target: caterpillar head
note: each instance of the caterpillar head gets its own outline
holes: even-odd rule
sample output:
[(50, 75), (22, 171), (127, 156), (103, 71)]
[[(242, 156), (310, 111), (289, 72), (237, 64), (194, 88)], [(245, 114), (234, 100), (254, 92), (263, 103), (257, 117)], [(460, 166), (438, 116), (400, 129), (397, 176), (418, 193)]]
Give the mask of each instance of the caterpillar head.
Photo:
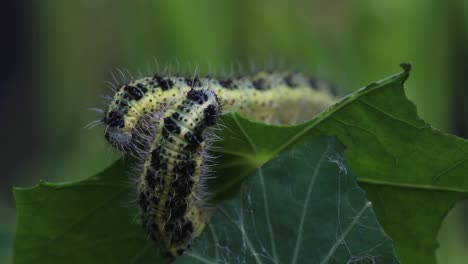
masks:
[[(147, 155), (152, 142), (156, 134), (157, 129), (162, 116), (164, 114), (164, 110), (160, 109), (159, 111), (155, 111), (141, 116), (137, 122), (132, 122), (133, 117), (128, 117), (112, 110), (107, 113), (104, 121), (107, 125), (105, 132), (105, 138), (109, 141), (112, 146), (126, 154), (129, 154), (140, 159)], [(120, 123), (122, 125), (115, 125)]]
[(147, 102), (148, 98), (147, 94), (149, 78), (132, 81), (121, 87), (112, 100), (104, 117), (103, 121), (106, 126), (105, 131), (105, 138), (117, 149), (126, 153), (133, 153), (146, 142), (146, 138), (151, 136), (149, 132), (155, 125), (153, 121), (158, 109), (146, 109)]
[(103, 120), (106, 126), (105, 133), (105, 137), (110, 143), (112, 145), (118, 149), (125, 152), (128, 148), (132, 141), (132, 136), (131, 131), (130, 124), (126, 124), (125, 119), (125, 115), (117, 110), (109, 110)]

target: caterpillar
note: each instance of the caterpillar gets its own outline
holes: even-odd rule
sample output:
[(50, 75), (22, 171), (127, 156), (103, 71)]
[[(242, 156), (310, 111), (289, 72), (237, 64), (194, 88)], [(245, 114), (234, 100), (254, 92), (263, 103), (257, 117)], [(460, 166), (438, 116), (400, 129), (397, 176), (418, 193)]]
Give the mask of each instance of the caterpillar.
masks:
[(140, 207), (144, 226), (150, 235), (171, 258), (181, 254), (190, 245), (192, 238), (200, 234), (208, 217), (208, 213), (203, 202), (198, 196), (203, 194), (198, 188), (202, 184), (200, 178), (205, 160), (202, 151), (205, 143), (203, 139), (206, 128), (215, 124), (220, 112), (219, 102), (215, 94), (209, 90), (190, 90), (185, 99), (175, 105), (175, 109), (168, 109), (164, 114), (157, 132), (154, 142), (151, 147), (149, 157), (146, 161), (138, 188)]
[(231, 112), (237, 112), (256, 121), (275, 124), (294, 124), (311, 118), (338, 100), (335, 88), (324, 82), (297, 72), (280, 71), (276, 72), (266, 72), (262, 71), (252, 75), (233, 78), (217, 79), (209, 77), (153, 76), (132, 80), (121, 86), (114, 96), (102, 121), (106, 125), (105, 136), (112, 146), (143, 161), (139, 173), (137, 190), (140, 213), (143, 226), (162, 252), (172, 260), (181, 255), (189, 248), (194, 238), (201, 233), (211, 214), (211, 210), (205, 201), (204, 181), (207, 171), (210, 131), (217, 122), (220, 115)]

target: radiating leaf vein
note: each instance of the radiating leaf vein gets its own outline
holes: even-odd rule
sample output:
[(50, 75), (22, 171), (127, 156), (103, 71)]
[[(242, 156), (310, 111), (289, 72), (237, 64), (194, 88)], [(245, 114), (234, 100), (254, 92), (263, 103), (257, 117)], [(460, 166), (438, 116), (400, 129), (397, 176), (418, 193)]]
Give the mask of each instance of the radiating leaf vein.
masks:
[(330, 142), (329, 142), (325, 151), (321, 155), (319, 160), (315, 167), (309, 183), (301, 215), (296, 243), (293, 256), (291, 263), (295, 264), (297, 262), (303, 238), (304, 228), (308, 207), (310, 202), (310, 198), (315, 181), (319, 174), (321, 166), (325, 160), (328, 155), (330, 148)]

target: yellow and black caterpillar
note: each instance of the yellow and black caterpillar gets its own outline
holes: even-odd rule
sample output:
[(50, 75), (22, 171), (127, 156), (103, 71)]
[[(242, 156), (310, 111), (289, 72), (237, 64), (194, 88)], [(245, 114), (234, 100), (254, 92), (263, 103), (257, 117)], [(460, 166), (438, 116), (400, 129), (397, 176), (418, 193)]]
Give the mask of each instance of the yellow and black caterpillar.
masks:
[(206, 176), (208, 156), (206, 152), (210, 143), (209, 131), (216, 123), (220, 115), (230, 112), (238, 112), (256, 121), (279, 124), (293, 124), (309, 119), (329, 106), (336, 101), (336, 93), (333, 87), (321, 81), (299, 73), (286, 72), (260, 72), (251, 76), (222, 79), (206, 77), (154, 76), (130, 81), (121, 87), (116, 93), (103, 120), (106, 126), (105, 135), (109, 142), (118, 149), (135, 156), (143, 161), (138, 183), (138, 199), (143, 226), (162, 251), (171, 258), (181, 255), (190, 245), (193, 239), (201, 233), (210, 216), (209, 207), (205, 202), (204, 180)]

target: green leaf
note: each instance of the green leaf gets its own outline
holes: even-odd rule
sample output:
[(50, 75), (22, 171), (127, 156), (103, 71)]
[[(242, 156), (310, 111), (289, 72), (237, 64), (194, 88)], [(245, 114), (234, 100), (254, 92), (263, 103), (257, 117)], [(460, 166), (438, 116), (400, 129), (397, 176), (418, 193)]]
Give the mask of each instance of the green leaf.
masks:
[(149, 241), (136, 220), (137, 213), (136, 206), (130, 203), (133, 195), (133, 188), (125, 174), (126, 170), (122, 163), (118, 162), (101, 173), (82, 181), (72, 183), (56, 184), (42, 182), (38, 185), (29, 189), (15, 189), (15, 196), (18, 213), (18, 224), (14, 252), (14, 263), (130, 263), (156, 263), (159, 258), (155, 250), (144, 250)]
[[(245, 259), (248, 263), (257, 261), (256, 258), (275, 258), (285, 264), (296, 258), (298, 264), (308, 260), (328, 260), (332, 263), (341, 263), (346, 260), (381, 260), (387, 263), (396, 263), (391, 240), (380, 227), (363, 191), (357, 186), (354, 176), (343, 160), (343, 146), (331, 138), (320, 138), (300, 148), (275, 159), (259, 170), (259, 175), (243, 194), (223, 207), (213, 220), (209, 227), (185, 261), (191, 263), (196, 259), (208, 259), (207, 248), (223, 251), (212, 243), (213, 232), (217, 233), (217, 245), (233, 242), (229, 247), (229, 255), (226, 251), (219, 253), (221, 259), (230, 262), (229, 257)], [(147, 237), (135, 219), (137, 212), (136, 206), (129, 203), (135, 191), (124, 172), (127, 166), (120, 162), (97, 175), (83, 181), (66, 184), (54, 184), (42, 182), (33, 188), (15, 190), (19, 219), (15, 248), (15, 263), (165, 263), (158, 255), (155, 246)], [(256, 234), (249, 249), (262, 250), (257, 257), (243, 250), (246, 234)], [(238, 232), (238, 225), (227, 227), (229, 223), (243, 223), (243, 234)], [(267, 249), (261, 248), (267, 243), (275, 248), (267, 257)], [(245, 213), (245, 221), (239, 221), (239, 214)], [(270, 216), (265, 218), (265, 209)], [(226, 215), (230, 215), (230, 220), (225, 219)]]
[(222, 123), (230, 129), (224, 129), (220, 135), (223, 139), (215, 149), (223, 154), (217, 169), (217, 176), (209, 184), (215, 195), (214, 201), (225, 199), (236, 193), (246, 177), (252, 174), (256, 167), (279, 153), (298, 145), (312, 137), (323, 135), (335, 135), (347, 146), (346, 159), (358, 176), (359, 183), (368, 193), (383, 227), (395, 242), (397, 254), (403, 263), (436, 263), (435, 253), (437, 233), (443, 219), (456, 202), (466, 197), (468, 190), (468, 141), (436, 130), (419, 118), (414, 104), (406, 98), (403, 85), (409, 75), (410, 65), (403, 65), (404, 71), (381, 81), (369, 85), (348, 96), (311, 121), (295, 126), (285, 127), (264, 125), (252, 122), (238, 115), (227, 116)]
[(354, 176), (344, 161), (344, 147), (332, 137), (324, 137), (316, 139), (297, 149), (292, 150), (272, 160), (257, 170), (256, 176), (242, 187), (242, 193), (219, 207), (206, 232), (196, 242), (193, 249), (176, 263), (383, 263), (390, 264), (399, 262), (394, 255), (391, 239), (384, 233), (377, 220), (364, 191), (358, 187)]
[[(218, 135), (223, 139), (213, 150), (221, 154), (217, 162), (216, 177), (208, 183), (215, 202), (232, 197), (237, 193), (244, 180), (262, 165), (279, 154), (305, 143), (313, 137), (323, 135), (335, 135), (347, 147), (346, 160), (357, 176), (361, 186), (365, 188), (373, 204), (379, 220), (386, 232), (394, 241), (398, 257), (404, 263), (435, 263), (436, 235), (442, 220), (455, 202), (465, 197), (468, 189), (468, 181), (464, 179), (468, 170), (468, 141), (436, 131), (418, 117), (415, 106), (404, 95), (403, 85), (409, 74), (408, 65), (403, 72), (363, 88), (347, 97), (311, 121), (295, 126), (270, 126), (249, 121), (236, 114), (223, 117), (223, 128)], [(43, 261), (52, 256), (78, 256), (66, 251), (67, 237), (59, 236), (61, 230), (68, 234), (76, 228), (86, 228), (79, 223), (69, 228), (65, 222), (75, 223), (65, 216), (75, 219), (86, 218), (90, 212), (84, 209), (94, 208), (107, 197), (112, 197), (111, 189), (101, 182), (103, 189), (93, 189), (88, 195), (88, 190), (80, 185), (88, 186), (89, 182), (85, 181), (77, 184), (63, 185), (44, 184), (30, 190), (17, 190), (16, 195), (19, 219), (15, 249), (15, 260), (19, 263), (26, 263), (22, 259), (35, 258)], [(91, 221), (81, 222), (90, 225), (88, 230), (78, 231), (81, 236), (91, 238), (96, 234), (84, 234), (99, 228), (99, 224), (107, 224), (98, 221), (97, 217)], [(123, 169), (107, 170), (108, 179), (124, 182)], [(127, 221), (129, 217), (116, 217), (108, 225), (121, 225), (116, 221)], [(115, 206), (124, 204), (125, 198), (116, 197)], [(63, 195), (76, 188), (72, 193), (79, 194), (79, 198)], [(60, 249), (44, 249), (44, 244), (56, 245)], [(35, 202), (33, 192), (44, 199), (41, 203)], [(112, 228), (102, 229), (125, 233), (125, 227), (121, 230)], [(62, 237), (61, 243), (52, 244), (56, 237)], [(130, 255), (143, 255), (147, 253), (126, 252)], [(64, 203), (56, 206), (51, 201)], [(119, 208), (111, 207), (117, 213)], [(137, 215), (135, 210), (129, 215)], [(269, 181), (267, 174), (264, 181)]]

